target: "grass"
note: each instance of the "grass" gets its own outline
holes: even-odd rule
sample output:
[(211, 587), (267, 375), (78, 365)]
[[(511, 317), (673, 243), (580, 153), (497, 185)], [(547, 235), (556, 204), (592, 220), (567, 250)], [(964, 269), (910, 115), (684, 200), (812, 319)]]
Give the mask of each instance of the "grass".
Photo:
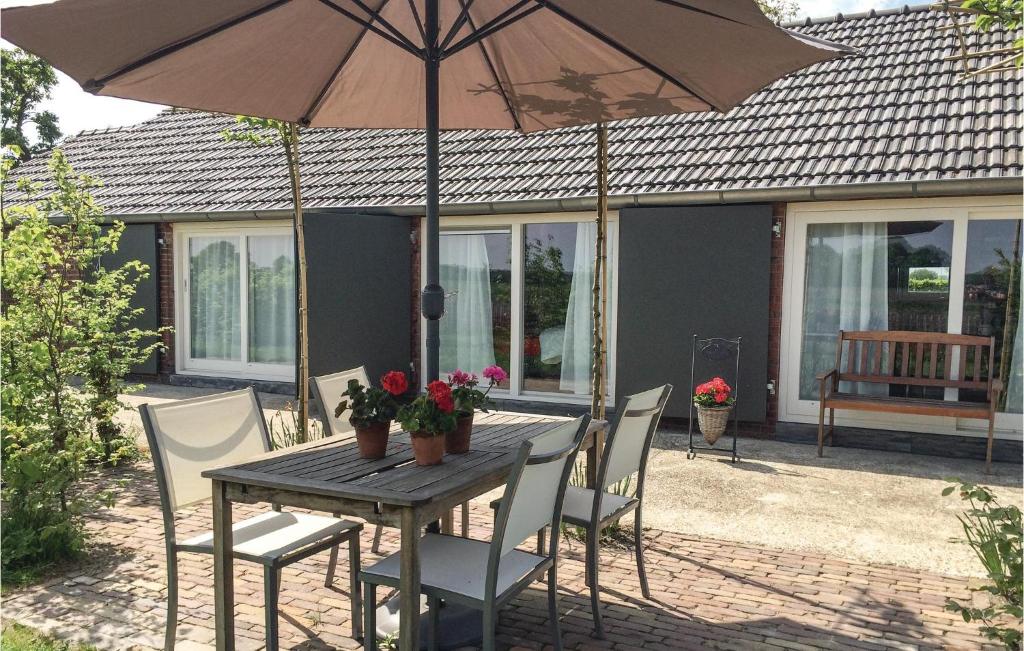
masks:
[(4, 624), (0, 638), (0, 651), (96, 651), (95, 647), (65, 642), (43, 635), (28, 627), (15, 623)]

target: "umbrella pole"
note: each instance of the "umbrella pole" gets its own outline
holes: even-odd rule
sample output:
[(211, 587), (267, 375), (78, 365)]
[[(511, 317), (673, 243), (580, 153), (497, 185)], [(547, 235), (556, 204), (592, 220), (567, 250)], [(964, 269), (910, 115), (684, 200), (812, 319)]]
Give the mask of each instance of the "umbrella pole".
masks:
[(439, 68), (440, 62), (438, 48), (438, 0), (427, 0), (425, 4), (425, 25), (427, 52), (425, 59), (426, 115), (426, 184), (425, 268), (425, 283), (421, 299), (421, 311), (426, 320), (426, 383), (439, 378), (439, 354), (440, 350), (439, 321), (444, 312), (444, 293), (439, 281)]

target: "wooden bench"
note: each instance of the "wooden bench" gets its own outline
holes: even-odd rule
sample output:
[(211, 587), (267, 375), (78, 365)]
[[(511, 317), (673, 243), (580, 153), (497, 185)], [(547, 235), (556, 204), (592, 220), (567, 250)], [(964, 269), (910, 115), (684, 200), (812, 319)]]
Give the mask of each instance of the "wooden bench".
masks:
[[(994, 337), (988, 337), (926, 332), (898, 331), (839, 331), (835, 367), (816, 376), (820, 386), (818, 441), (818, 457), (822, 456), (824, 442), (827, 437), (832, 444), (835, 409), (841, 409), (963, 418), (988, 419), (988, 432), (985, 473), (990, 472), (996, 405), (1003, 387), (1000, 379), (991, 377), (994, 361)], [(868, 395), (838, 391), (840, 382), (853, 382), (911, 386), (982, 390), (986, 392), (986, 403), (884, 395)], [(825, 409), (829, 410), (827, 434), (825, 427)]]

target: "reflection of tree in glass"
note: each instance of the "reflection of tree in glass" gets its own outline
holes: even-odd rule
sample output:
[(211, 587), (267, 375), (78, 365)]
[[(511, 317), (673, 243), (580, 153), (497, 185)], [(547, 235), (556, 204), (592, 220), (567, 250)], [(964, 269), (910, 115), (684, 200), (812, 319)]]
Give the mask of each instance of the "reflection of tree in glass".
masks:
[(539, 238), (526, 241), (524, 301), (526, 308), (526, 322), (531, 324), (535, 333), (548, 328), (564, 326), (566, 309), (568, 304), (571, 287), (571, 272), (566, 272), (562, 258), (563, 252), (559, 247), (550, 244), (545, 246)]
[[(265, 363), (293, 363), (295, 358), (294, 315), (294, 262), (290, 256), (280, 255), (268, 266), (255, 263), (250, 260), (249, 269), (250, 298), (249, 303), (250, 331), (250, 361)], [(257, 308), (275, 313), (267, 318), (258, 318)]]
[(191, 255), (190, 276), (192, 297), (190, 304), (191, 349), (193, 358), (222, 359), (237, 359), (240, 353), (239, 284), (239, 252), (234, 241), (218, 240), (207, 244), (199, 251)]

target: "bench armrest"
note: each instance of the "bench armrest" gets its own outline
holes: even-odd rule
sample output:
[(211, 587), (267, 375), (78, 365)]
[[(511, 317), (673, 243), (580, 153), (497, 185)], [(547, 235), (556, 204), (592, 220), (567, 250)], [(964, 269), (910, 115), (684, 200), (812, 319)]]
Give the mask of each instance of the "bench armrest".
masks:
[(838, 382), (838, 376), (839, 372), (837, 368), (834, 368), (826, 372), (816, 374), (816, 379), (820, 384), (820, 397), (823, 399), (835, 389)]
[(992, 380), (989, 398), (992, 402), (998, 401), (999, 397), (1003, 393), (1004, 387), (1002, 380), (998, 378), (995, 378)]

